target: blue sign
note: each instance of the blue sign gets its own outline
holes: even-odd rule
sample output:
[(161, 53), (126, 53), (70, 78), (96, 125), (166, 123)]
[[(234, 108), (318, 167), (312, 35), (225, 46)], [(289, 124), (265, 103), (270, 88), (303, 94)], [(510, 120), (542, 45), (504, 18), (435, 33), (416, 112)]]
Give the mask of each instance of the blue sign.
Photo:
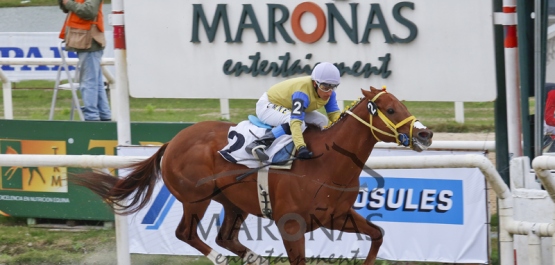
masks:
[(361, 187), (369, 187), (360, 190), (356, 201), (353, 207), (357, 212), (371, 221), (405, 222), (416, 223), (429, 223), (462, 225), (464, 221), (463, 194), (463, 184), (462, 180), (429, 179), (407, 178), (385, 178), (384, 186), (379, 188), (373, 188), (375, 181), (372, 177), (360, 177)]

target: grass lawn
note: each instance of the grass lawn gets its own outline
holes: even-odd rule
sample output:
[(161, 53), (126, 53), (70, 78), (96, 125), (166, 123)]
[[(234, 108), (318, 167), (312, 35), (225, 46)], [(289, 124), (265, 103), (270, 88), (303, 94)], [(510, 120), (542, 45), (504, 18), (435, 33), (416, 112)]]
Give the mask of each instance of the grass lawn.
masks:
[[(463, 124), (455, 122), (455, 111), (453, 102), (405, 102), (409, 110), (424, 124), (437, 132), (494, 132), (494, 125), (493, 102), (473, 102), (464, 104), (465, 114), (465, 120)], [(130, 98), (131, 120), (137, 122), (143, 121), (172, 122), (196, 122), (206, 120), (216, 120), (221, 119), (219, 99), (158, 99)], [(12, 94), (14, 119), (35, 120), (48, 120), (54, 83), (53, 81), (23, 81), (13, 84)], [(236, 123), (246, 119), (248, 115), (255, 112), (256, 99), (233, 99), (229, 101), (230, 113), (230, 120)], [(54, 120), (68, 120), (71, 106), (71, 93), (67, 91), (59, 91)], [(0, 115), (3, 115), (3, 101), (0, 105)], [(345, 101), (344, 105), (349, 107), (350, 101)]]

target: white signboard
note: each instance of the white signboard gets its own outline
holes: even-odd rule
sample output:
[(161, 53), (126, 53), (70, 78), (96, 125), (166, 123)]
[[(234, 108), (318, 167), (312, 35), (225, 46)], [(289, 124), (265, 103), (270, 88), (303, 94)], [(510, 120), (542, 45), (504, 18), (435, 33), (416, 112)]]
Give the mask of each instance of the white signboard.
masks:
[(256, 99), (272, 85), (285, 79), (309, 74), (316, 63), (326, 61), (336, 64), (342, 73), (342, 82), (337, 92), (339, 100), (354, 100), (361, 96), (360, 88), (387, 86), (399, 99), (417, 101), (490, 101), (496, 98), (492, 1), (472, 0), (425, 0), (403, 1), (380, 0), (368, 1), (322, 1), (301, 2), (292, 0), (273, 1), (247, 0), (242, 1), (220, 0), (168, 0), (163, 3), (166, 8), (155, 8), (150, 0), (125, 1), (126, 37), (130, 92), (133, 97), (192, 98), (237, 98)]
[[(5, 58), (60, 58), (59, 46), (61, 41), (59, 38), (59, 32), (0, 32), (0, 57)], [(59, 66), (53, 65), (0, 65), (2, 72), (13, 82), (24, 80), (55, 80)], [(103, 56), (105, 58), (114, 58), (112, 32), (105, 32), (107, 43)], [(76, 52), (69, 52), (69, 58), (77, 58)], [(113, 66), (107, 68), (114, 74)], [(67, 79), (64, 72), (61, 79)], [(75, 68), (71, 66), (70, 69), (72, 70)]]
[[(353, 207), (361, 214), (385, 230), (385, 236), (378, 257), (382, 259), (396, 260), (459, 263), (487, 263), (488, 252), (488, 221), (485, 179), (479, 169), (474, 168), (440, 169), (420, 169), (376, 170), (379, 175), (371, 175), (370, 171), (361, 174), (361, 187), (359, 195)], [(145, 208), (128, 218), (129, 226), (129, 244), (131, 253), (186, 255), (203, 255), (195, 249), (175, 237), (175, 231), (182, 217), (182, 206), (160, 181), (156, 187), (153, 198)], [(366, 257), (371, 243), (365, 236), (337, 231), (318, 229), (305, 235), (306, 245), (307, 258), (330, 257), (349, 259)], [(249, 215), (239, 234), (240, 241), (259, 255), (277, 257), (287, 257), (277, 227), (273, 221)], [(224, 255), (234, 255), (219, 246), (214, 242), (223, 217), (223, 209), (219, 203), (211, 202), (198, 228), (198, 234), (208, 245)], [(428, 151), (423, 154), (408, 150), (385, 150), (375, 149), (372, 156), (390, 156), (394, 159), (399, 156), (428, 155), (445, 155), (454, 153), (443, 151)], [(152, 155), (158, 147), (119, 147), (117, 155)], [(470, 152), (458, 152), (455, 154), (467, 154)], [(383, 177), (383, 182), (375, 181)]]

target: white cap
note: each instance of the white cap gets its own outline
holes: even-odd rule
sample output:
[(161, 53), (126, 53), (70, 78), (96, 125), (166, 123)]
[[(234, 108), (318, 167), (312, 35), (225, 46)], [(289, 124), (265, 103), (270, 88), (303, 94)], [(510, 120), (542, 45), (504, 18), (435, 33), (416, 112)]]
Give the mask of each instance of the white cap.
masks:
[(314, 67), (314, 68), (311, 75), (312, 80), (316, 81), (320, 83), (325, 83), (329, 84), (338, 85), (340, 84), (340, 73), (337, 67), (334, 65), (328, 62), (322, 62), (318, 64)]

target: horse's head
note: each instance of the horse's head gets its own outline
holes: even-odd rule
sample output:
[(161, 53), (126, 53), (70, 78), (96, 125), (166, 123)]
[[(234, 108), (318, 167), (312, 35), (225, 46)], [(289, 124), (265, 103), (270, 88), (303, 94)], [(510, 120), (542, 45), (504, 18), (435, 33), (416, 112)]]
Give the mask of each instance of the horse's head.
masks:
[[(403, 103), (398, 100), (395, 96), (383, 89), (377, 89), (370, 86), (370, 91), (361, 90), (365, 98), (363, 101), (367, 101), (368, 119), (370, 123), (366, 123), (364, 119), (357, 118), (369, 127), (377, 141), (392, 142), (408, 147), (416, 151), (420, 152), (427, 149), (432, 143), (433, 132), (428, 129), (411, 114)], [(365, 114), (360, 117), (366, 117)]]

